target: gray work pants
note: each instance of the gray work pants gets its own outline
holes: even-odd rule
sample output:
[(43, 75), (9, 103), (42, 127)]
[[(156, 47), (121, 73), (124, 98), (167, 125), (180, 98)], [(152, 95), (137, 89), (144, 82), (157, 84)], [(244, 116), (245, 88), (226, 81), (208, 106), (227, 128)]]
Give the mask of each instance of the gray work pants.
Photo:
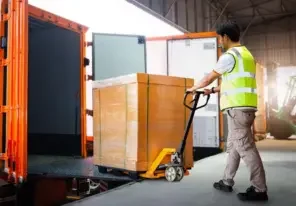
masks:
[(250, 171), (250, 180), (252, 184), (256, 189), (256, 191), (261, 192), (267, 191), (265, 171), (263, 165), (262, 161), (256, 146), (255, 143), (252, 131), (252, 127), (255, 117), (255, 111), (251, 111), (235, 109), (227, 110), (228, 131), (227, 150), (228, 155), (227, 164), (224, 172), (223, 183), (231, 186), (235, 185), (233, 179), (238, 169), (240, 162), (241, 157)]

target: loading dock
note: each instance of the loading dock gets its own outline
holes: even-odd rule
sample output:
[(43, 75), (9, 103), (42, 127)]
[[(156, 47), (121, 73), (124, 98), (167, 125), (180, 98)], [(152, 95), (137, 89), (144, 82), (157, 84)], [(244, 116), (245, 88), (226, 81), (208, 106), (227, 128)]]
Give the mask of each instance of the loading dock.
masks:
[[(17, 79), (26, 86), (25, 72), (28, 70), (24, 64), (19, 67), (15, 63), (7, 64), (11, 62), (3, 57), (3, 68), (8, 68), (8, 87), (11, 95), (7, 105), (3, 103), (2, 112), (12, 116), (8, 117), (13, 119), (12, 124), (7, 127), (7, 130), (3, 129), (3, 133), (7, 131), (12, 133), (8, 136), (11, 152), (1, 156), (1, 160), (10, 162), (9, 167), (13, 170), (8, 170), (12, 177), (16, 165), (16, 171), (17, 181), (27, 177), (27, 172), (32, 175), (41, 174), (50, 178), (55, 177), (65, 178), (65, 176), (72, 178), (77, 177), (85, 178), (89, 177), (97, 179), (113, 180), (117, 180), (117, 177), (111, 176), (103, 176), (95, 171), (88, 163), (89, 158), (85, 159), (78, 159), (74, 157), (48, 157), (42, 156), (42, 162), (48, 163), (51, 167), (43, 167), (44, 165), (40, 163), (40, 156), (28, 156), (28, 165), (27, 160), (26, 144), (27, 132), (25, 127), (27, 123), (26, 119), (18, 118), (15, 108), (20, 105), (20, 116), (26, 115), (26, 92), (21, 85), (16, 86), (10, 83)], [(209, 196), (204, 194), (216, 194), (211, 190), (212, 180), (207, 175), (212, 175), (214, 181), (221, 176), (210, 172), (214, 170), (219, 171), (224, 166), (222, 163), (224, 153), (216, 156), (197, 163), (192, 176), (187, 181), (188, 185), (180, 185), (176, 187), (168, 186), (162, 182), (146, 181), (142, 183), (133, 184), (126, 188), (115, 191), (115, 195), (103, 194), (89, 198), (77, 203), (88, 204), (88, 201), (102, 201), (102, 205), (114, 201), (114, 195), (120, 200), (121, 204), (125, 204), (129, 206), (136, 203), (133, 198), (138, 198), (141, 202), (150, 201), (149, 205), (154, 202), (158, 204), (161, 202), (168, 203), (179, 203), (196, 205), (198, 200), (194, 199), (200, 194), (200, 201), (214, 205), (218, 202), (229, 201), (230, 199), (224, 198), (219, 194), (214, 198), (215, 202), (207, 202)], [(295, 176), (289, 168), (294, 170), (294, 166), (291, 162), (295, 157), (295, 150), (287, 147), (295, 147), (294, 141), (284, 141), (279, 143), (284, 145), (280, 148), (279, 145), (273, 146), (270, 141), (266, 140), (263, 142), (257, 143), (260, 147), (267, 166), (271, 194), (275, 193), (275, 188), (285, 192), (284, 196), (274, 195), (275, 199), (271, 204), (280, 205), (292, 205), (293, 195), (295, 191), (291, 185)], [(4, 17), (0, 27), (4, 28), (7, 22), (16, 26), (14, 32), (18, 31), (25, 32), (27, 29), (18, 25), (26, 25), (28, 20), (23, 18), (24, 12), (29, 12), (26, 10), (19, 10), (22, 3), (27, 1), (11, 1), (20, 13), (20, 17), (21, 24), (15, 24), (18, 19), (8, 19), (9, 15), (3, 10), (2, 13)], [(76, 144), (78, 152), (84, 157), (86, 156), (86, 146), (87, 140), (83, 125), (80, 132), (82, 133)], [(48, 20), (53, 17), (45, 12), (38, 12), (31, 8), (31, 15), (34, 14), (40, 18), (45, 18)], [(77, 114), (85, 124), (85, 115), (84, 100), (81, 101), (82, 110), (80, 110), (81, 114)], [(25, 39), (28, 36), (23, 36), (19, 34), (17, 42), (22, 46), (26, 45)], [(24, 53), (20, 52), (15, 57), (20, 61), (27, 61)], [(72, 25), (65, 24), (64, 19), (60, 18), (55, 20), (67, 27)], [(12, 93), (19, 91), (21, 93), (19, 98), (12, 98)], [(286, 171), (288, 175), (280, 181), (274, 177), (281, 177)], [(244, 184), (238, 184), (239, 189), (244, 190), (248, 183)], [(84, 82), (84, 73), (82, 73), (80, 81), (83, 86)], [(245, 168), (242, 168), (242, 174), (247, 175)], [(80, 61), (81, 67), (85, 66), (84, 61)], [(12, 41), (8, 37), (9, 45), (12, 45)], [(15, 80), (11, 75), (10, 71), (16, 71), (13, 73)], [(73, 163), (72, 167), (68, 167), (69, 163)], [(167, 194), (168, 198), (164, 198), (163, 194)], [(151, 191), (151, 194), (147, 195), (147, 191)], [(79, 42), (84, 45), (83, 39)], [(84, 58), (84, 52), (80, 57)], [(82, 88), (82, 96), (85, 95)], [(120, 177), (118, 180), (126, 180)], [(5, 76), (3, 71), (1, 77)], [(282, 158), (280, 163), (278, 157)], [(4, 116), (0, 121), (5, 120)], [(1, 28), (1, 33), (5, 30)], [(283, 154), (274, 154), (278, 152)], [(60, 151), (65, 152), (62, 148)], [(193, 200), (191, 203), (188, 199)], [(16, 144), (16, 148), (12, 147)], [(137, 195), (129, 195), (135, 193)], [(119, 198), (124, 196), (125, 194), (125, 198)], [(242, 178), (242, 175), (237, 176)], [(204, 177), (204, 180), (199, 179)], [(42, 148), (37, 146), (38, 149)], [(173, 199), (178, 197), (179, 199)], [(113, 202), (114, 204), (119, 202)]]
[[(151, 180), (120, 187), (119, 189), (97, 195), (68, 204), (65, 206), (89, 206), (99, 204), (102, 206), (116, 205), (127, 206), (136, 206), (141, 205), (145, 206), (158, 205), (166, 205), (177, 206), (181, 205), (192, 206), (200, 205), (215, 206), (218, 204), (222, 206), (235, 205), (245, 206), (251, 203), (241, 203), (236, 196), (235, 193), (243, 191), (249, 186), (249, 172), (242, 161), (235, 180), (236, 184), (233, 194), (225, 194), (215, 190), (212, 185), (214, 181), (221, 178), (225, 166), (226, 154), (222, 153), (196, 162), (190, 176), (185, 177), (181, 182), (173, 183), (160, 180), (155, 181)], [(296, 172), (295, 174), (296, 166), (295, 162), (296, 154), (296, 140), (290, 140), (284, 141), (276, 140), (264, 140), (256, 143), (260, 151), (266, 171), (269, 190), (269, 202), (263, 205), (277, 206), (280, 205), (294, 205), (296, 191), (295, 186)]]

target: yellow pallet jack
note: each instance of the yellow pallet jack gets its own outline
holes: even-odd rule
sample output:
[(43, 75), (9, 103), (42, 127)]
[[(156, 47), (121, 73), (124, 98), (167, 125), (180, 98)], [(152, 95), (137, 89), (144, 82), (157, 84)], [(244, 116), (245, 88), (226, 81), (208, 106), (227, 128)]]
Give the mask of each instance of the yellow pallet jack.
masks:
[[(189, 132), (195, 113), (195, 111), (206, 106), (210, 98), (210, 95), (207, 95), (206, 103), (204, 105), (197, 107), (201, 95), (205, 93), (202, 91), (196, 91), (193, 100), (189, 103), (193, 106), (186, 105), (188, 95), (192, 93), (186, 91), (183, 102), (184, 106), (191, 110), (191, 113), (185, 129), (184, 135), (182, 139), (181, 143), (178, 149), (174, 148), (164, 148), (157, 157), (150, 167), (147, 172), (139, 175), (144, 178), (154, 179), (164, 177), (170, 182), (174, 182), (181, 181), (185, 175), (189, 175), (189, 171), (185, 168), (184, 163), (184, 152), (186, 145), (186, 143)], [(171, 155), (171, 162), (166, 164), (160, 164), (167, 155)]]

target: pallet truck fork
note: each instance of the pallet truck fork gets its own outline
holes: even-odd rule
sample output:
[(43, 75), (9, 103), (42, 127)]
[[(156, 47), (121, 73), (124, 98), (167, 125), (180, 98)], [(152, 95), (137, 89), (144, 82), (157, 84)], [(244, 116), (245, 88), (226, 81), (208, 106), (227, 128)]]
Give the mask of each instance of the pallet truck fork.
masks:
[[(201, 108), (206, 106), (210, 98), (210, 95), (207, 95), (207, 99), (205, 104), (201, 106), (197, 107), (200, 96), (205, 93), (202, 91), (196, 91), (194, 98), (190, 103), (190, 104), (194, 103), (192, 107), (186, 104), (187, 97), (191, 93), (186, 91), (183, 102), (184, 106), (191, 110), (191, 113), (185, 129), (184, 135), (182, 139), (181, 143), (178, 149), (172, 148), (164, 148), (160, 153), (152, 164), (147, 172), (139, 175), (144, 178), (154, 179), (157, 178), (164, 177), (170, 182), (175, 182), (183, 180), (184, 175), (188, 175), (189, 173), (187, 169), (184, 165), (184, 152), (186, 145), (186, 143), (191, 126), (195, 113), (195, 111)], [(171, 156), (171, 162), (166, 164), (161, 164), (164, 158), (169, 155)]]

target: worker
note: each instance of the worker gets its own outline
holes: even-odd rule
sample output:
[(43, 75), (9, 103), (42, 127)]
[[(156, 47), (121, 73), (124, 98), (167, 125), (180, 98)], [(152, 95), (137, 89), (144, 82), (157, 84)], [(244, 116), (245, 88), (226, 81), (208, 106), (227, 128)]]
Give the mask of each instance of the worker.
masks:
[[(252, 132), (252, 127), (257, 109), (257, 104), (256, 81), (255, 77), (256, 69), (256, 63), (254, 58), (248, 49), (244, 46), (240, 44), (240, 30), (237, 24), (231, 21), (227, 21), (217, 26), (216, 32), (225, 52), (220, 57), (213, 71), (207, 75), (187, 92), (194, 92), (203, 88), (205, 95), (220, 92), (220, 109), (227, 115), (228, 127), (227, 151), (228, 155), (227, 162), (223, 178), (214, 184), (214, 188), (227, 192), (233, 192), (234, 178), (239, 166), (241, 157), (250, 171), (250, 176), (251, 186), (247, 189), (245, 193), (241, 193), (237, 194), (240, 200), (251, 201), (267, 201), (268, 199), (265, 172), (261, 158), (255, 144), (254, 138)], [(205, 89), (210, 83), (222, 76), (222, 82), (218, 87), (214, 87), (210, 89)]]

